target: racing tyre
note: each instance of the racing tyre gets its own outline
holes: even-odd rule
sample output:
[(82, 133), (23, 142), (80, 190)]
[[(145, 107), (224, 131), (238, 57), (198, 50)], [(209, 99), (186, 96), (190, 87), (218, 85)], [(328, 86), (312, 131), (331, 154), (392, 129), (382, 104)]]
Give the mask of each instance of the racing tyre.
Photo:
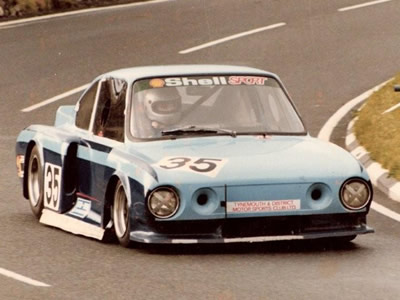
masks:
[(32, 211), (36, 218), (40, 219), (44, 204), (43, 179), (43, 173), (42, 164), (38, 148), (35, 145), (32, 150), (29, 158), (27, 174), (27, 186), (30, 206)]
[(115, 234), (120, 244), (125, 247), (131, 247), (132, 243), (130, 240), (130, 216), (129, 207), (125, 191), (122, 184), (119, 180), (115, 189), (114, 195), (114, 199), (112, 209), (113, 222), (114, 226)]

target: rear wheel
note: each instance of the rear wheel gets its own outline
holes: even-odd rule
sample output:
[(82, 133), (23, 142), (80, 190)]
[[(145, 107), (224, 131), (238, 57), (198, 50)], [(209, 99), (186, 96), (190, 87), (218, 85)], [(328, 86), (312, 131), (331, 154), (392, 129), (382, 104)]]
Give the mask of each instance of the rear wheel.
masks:
[(42, 213), (44, 203), (43, 198), (44, 200), (43, 189), (43, 172), (41, 160), (39, 152), (37, 146), (34, 146), (32, 150), (29, 158), (28, 169), (27, 186), (28, 190), (29, 201), (31, 209), (34, 215), (39, 219)]
[(121, 182), (119, 180), (115, 189), (114, 195), (114, 199), (112, 209), (112, 213), (115, 232), (117, 238), (120, 244), (125, 247), (129, 247), (132, 246), (132, 242), (130, 240), (130, 213), (127, 199), (125, 191)]

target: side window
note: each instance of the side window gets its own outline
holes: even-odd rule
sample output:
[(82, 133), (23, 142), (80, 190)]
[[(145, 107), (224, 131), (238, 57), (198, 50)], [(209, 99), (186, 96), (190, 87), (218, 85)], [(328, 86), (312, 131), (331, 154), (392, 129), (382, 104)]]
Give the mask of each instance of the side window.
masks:
[(124, 114), (127, 83), (125, 81), (116, 79), (109, 78), (101, 82), (100, 92), (96, 112), (93, 130), (94, 134), (102, 137), (106, 137), (118, 141), (123, 142), (124, 138), (124, 122), (125, 118)]
[(76, 121), (75, 123), (77, 127), (87, 130), (89, 129), (91, 117), (95, 100), (98, 85), (98, 81), (90, 87), (82, 97), (79, 103), (79, 107), (76, 116)]

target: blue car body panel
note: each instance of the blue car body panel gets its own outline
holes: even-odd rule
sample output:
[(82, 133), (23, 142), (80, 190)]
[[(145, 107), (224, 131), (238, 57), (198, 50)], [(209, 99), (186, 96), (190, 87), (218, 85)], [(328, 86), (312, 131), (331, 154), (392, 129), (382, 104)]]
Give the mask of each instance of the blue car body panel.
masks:
[[(169, 242), (184, 243), (205, 242), (266, 241), (272, 239), (316, 238), (334, 236), (345, 236), (373, 232), (364, 224), (369, 205), (356, 212), (345, 208), (339, 198), (340, 189), (346, 180), (357, 177), (369, 181), (368, 175), (360, 164), (347, 152), (339, 147), (305, 135), (286, 135), (192, 136), (176, 139), (165, 139), (153, 141), (136, 141), (126, 137), (124, 143), (98, 137), (75, 127), (75, 111), (73, 106), (63, 106), (57, 111), (55, 126), (33, 125), (23, 130), (17, 138), (16, 155), (24, 158), (22, 168), (26, 170), (32, 144), (38, 147), (44, 165), (50, 170), (60, 168), (61, 183), (57, 205), (47, 204), (48, 216), (63, 215), (83, 223), (92, 225), (104, 231), (110, 223), (109, 209), (112, 204), (107, 194), (109, 185), (116, 179), (121, 180), (127, 195), (130, 210), (131, 230), (130, 236), (133, 241), (159, 243)], [(187, 74), (209, 74), (210, 66), (174, 66), (170, 67), (147, 67), (119, 70), (105, 75), (127, 79), (128, 87), (137, 79), (158, 76), (169, 76)], [(149, 213), (145, 197), (158, 186), (170, 186), (175, 188), (181, 200), (181, 204), (176, 214), (167, 219), (158, 219)], [(224, 66), (213, 67), (213, 74), (248, 74), (273, 77), (279, 80), (276, 75), (256, 69)], [(240, 222), (245, 226), (258, 226), (253, 233), (227, 233), (232, 228), (243, 228)], [(317, 201), (312, 199), (311, 190), (317, 186), (323, 193), (323, 197)], [(200, 194), (206, 194), (209, 200), (206, 205), (201, 205), (197, 200)], [(208, 164), (204, 160), (217, 164), (213, 170), (207, 171)], [(317, 222), (327, 225), (325, 229), (318, 230)], [(302, 226), (308, 222), (313, 224), (310, 230)], [(103, 234), (92, 235), (79, 233), (101, 239)], [(24, 179), (24, 196), (28, 197)], [(269, 224), (267, 230), (263, 224)]]

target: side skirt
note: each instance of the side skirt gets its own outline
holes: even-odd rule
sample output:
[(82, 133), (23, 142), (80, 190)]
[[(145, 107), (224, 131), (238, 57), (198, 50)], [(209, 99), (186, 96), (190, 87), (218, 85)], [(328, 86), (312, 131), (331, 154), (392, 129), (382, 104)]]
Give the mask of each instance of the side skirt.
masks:
[(105, 230), (97, 226), (90, 224), (86, 223), (75, 218), (46, 209), (43, 209), (42, 215), (40, 219), (40, 223), (51, 226), (59, 228), (77, 235), (81, 235), (95, 239), (102, 240)]

